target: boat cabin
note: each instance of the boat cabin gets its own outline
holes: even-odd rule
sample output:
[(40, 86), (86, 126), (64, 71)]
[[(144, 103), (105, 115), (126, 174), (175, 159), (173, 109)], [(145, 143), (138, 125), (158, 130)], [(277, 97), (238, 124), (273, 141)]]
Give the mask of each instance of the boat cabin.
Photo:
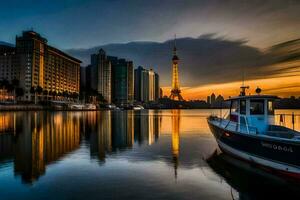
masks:
[[(274, 124), (275, 119), (274, 114), (274, 100), (279, 98), (277, 96), (263, 95), (250, 95), (248, 96), (240, 96), (231, 98), (226, 101), (230, 101), (230, 112), (228, 117), (230, 122), (234, 122), (240, 125), (240, 129), (248, 129), (255, 126), (255, 133), (262, 133), (266, 132), (269, 124)], [(247, 132), (251, 132), (251, 130), (247, 130)]]

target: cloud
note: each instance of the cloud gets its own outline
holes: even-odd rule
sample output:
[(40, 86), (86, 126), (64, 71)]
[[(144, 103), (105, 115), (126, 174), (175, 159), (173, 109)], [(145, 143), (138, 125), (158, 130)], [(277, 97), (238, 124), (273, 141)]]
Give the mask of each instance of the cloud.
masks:
[[(219, 83), (231, 81), (241, 80), (244, 72), (247, 78), (251, 78), (256, 75), (256, 71), (262, 71), (263, 66), (271, 62), (260, 50), (246, 45), (244, 40), (228, 40), (222, 37), (217, 37), (215, 33), (205, 35), (195, 38), (178, 38), (176, 43), (180, 60), (179, 67), (181, 86), (193, 86), (212, 83)], [(162, 85), (167, 86), (171, 84), (171, 75), (172, 65), (171, 61), (174, 42), (173, 40), (168, 40), (164, 42), (133, 42), (122, 44), (111, 44), (99, 46), (88, 49), (73, 49), (67, 50), (67, 52), (83, 61), (86, 66), (90, 61), (90, 55), (102, 48), (106, 51), (108, 55), (112, 55), (132, 60), (137, 68), (138, 64), (148, 68), (153, 68), (158, 71), (161, 77), (161, 81)]]

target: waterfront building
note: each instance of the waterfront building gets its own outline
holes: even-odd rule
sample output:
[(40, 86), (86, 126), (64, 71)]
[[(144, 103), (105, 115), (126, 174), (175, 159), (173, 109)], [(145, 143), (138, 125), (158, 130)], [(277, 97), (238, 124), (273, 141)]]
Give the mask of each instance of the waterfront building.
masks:
[(134, 93), (134, 86), (133, 67), (133, 63), (132, 61), (128, 61), (124, 59), (119, 59), (116, 57), (108, 56), (108, 58), (111, 63), (111, 88), (112, 102), (116, 104), (121, 106), (125, 106), (129, 105), (133, 103)]
[(80, 67), (80, 91), (86, 92), (85, 91), (87, 87), (87, 67)]
[(135, 74), (134, 80), (135, 82), (134, 87), (135, 95), (135, 100), (139, 102), (146, 102), (158, 100), (159, 96), (159, 75), (152, 70), (144, 69), (143, 67), (139, 66), (135, 71), (134, 76)]
[(141, 76), (143, 69), (144, 68), (140, 66), (134, 70), (134, 100), (139, 101), (141, 101), (142, 93), (143, 91), (141, 90), (142, 84), (142, 74)]
[(155, 83), (154, 90), (154, 94), (155, 92), (154, 99), (156, 101), (161, 97), (160, 92), (160, 85), (159, 76), (156, 72), (155, 74), (155, 78), (154, 85)]
[(216, 99), (216, 96), (213, 92), (210, 97), (210, 103), (213, 104), (214, 104)]
[(215, 101), (216, 102), (220, 102), (224, 101), (224, 97), (222, 95), (218, 95)]
[(210, 104), (211, 104), (211, 100), (210, 96), (207, 96), (207, 103)]
[(0, 44), (0, 81), (6, 80), (11, 83), (14, 79), (20, 80), (20, 72), (17, 58), (15, 54), (15, 47), (11, 45), (2, 44), (1, 46)]
[(91, 57), (91, 88), (95, 90), (100, 94), (103, 96), (107, 103), (111, 104), (111, 63), (108, 59), (104, 50), (102, 49), (101, 48), (97, 54), (92, 54)]
[(30, 92), (31, 88), (35, 88), (40, 87), (48, 92), (54, 92), (58, 94), (67, 93), (78, 94), (80, 85), (80, 65), (81, 61), (72, 57), (58, 49), (47, 44), (48, 41), (37, 33), (33, 31), (24, 31), (22, 35), (16, 37), (16, 54), (19, 62), (20, 72), (20, 86), (25, 90), (25, 100), (31, 100), (31, 96)]
[(155, 74), (153, 70), (151, 68), (149, 71), (149, 101), (154, 101), (155, 99)]
[(74, 93), (78, 94), (80, 89), (80, 65), (81, 61), (72, 57), (56, 48), (48, 45), (48, 41), (39, 34), (33, 31), (24, 31), (21, 36), (16, 36), (16, 46), (2, 45), (0, 47), (0, 80), (6, 80), (10, 82), (14, 80), (18, 80), (18, 87), (22, 88), (25, 94), (22, 100), (32, 100), (32, 88), (36, 89), (39, 88), (43, 91), (47, 91), (46, 94), (52, 93), (61, 94), (65, 93), (74, 94)]

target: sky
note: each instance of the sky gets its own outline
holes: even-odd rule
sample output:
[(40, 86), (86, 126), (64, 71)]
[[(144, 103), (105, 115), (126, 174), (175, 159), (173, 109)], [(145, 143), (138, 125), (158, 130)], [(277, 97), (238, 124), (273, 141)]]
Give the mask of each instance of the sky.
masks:
[(14, 42), (14, 37), (23, 30), (32, 28), (41, 33), (54, 45), (62, 49), (77, 48), (84, 48), (111, 43), (121, 43), (133, 41), (163, 41), (172, 38), (175, 33), (180, 37), (195, 37), (207, 33), (215, 33), (231, 39), (244, 39), (248, 41), (249, 45), (261, 48), (267, 47), (273, 44), (298, 37), (300, 26), (300, 2), (296, 0), (226, 0), (154, 0), (150, 1), (138, 0), (11, 0), (1, 1), (0, 12), (0, 39), (5, 41)]
[[(276, 44), (295, 39), (300, 38), (300, 1), (293, 0), (175, 0), (64, 0), (10, 0), (0, 2), (0, 41), (15, 43), (15, 36), (24, 30), (33, 29), (48, 39), (49, 44), (64, 50), (73, 49), (85, 49), (97, 46), (115, 43), (126, 43), (134, 41), (141, 41), (164, 42), (173, 38), (175, 33), (178, 38), (190, 37), (194, 38), (208, 34), (212, 34), (225, 40), (235, 40), (244, 41), (243, 45), (263, 51)], [(205, 94), (215, 91), (217, 86), (226, 86), (221, 84), (229, 84), (233, 87), (237, 86), (237, 81), (233, 79), (218, 83), (219, 75), (210, 79), (216, 81), (215, 85), (210, 81), (206, 83), (199, 82), (194, 78), (193, 84), (189, 83), (187, 76), (180, 76), (184, 93), (188, 99), (204, 98)], [(170, 77), (162, 74), (161, 78), (167, 80), (162, 84), (167, 95)], [(184, 65), (185, 61), (181, 60), (180, 70), (193, 75), (193, 71)], [(260, 83), (265, 86), (267, 91), (274, 91), (269, 84)], [(281, 94), (289, 94), (290, 89), (279, 92)], [(226, 96), (229, 96), (235, 90), (229, 89)], [(273, 76), (266, 74), (266, 78), (274, 80)], [(249, 83), (256, 83), (253, 78)], [(290, 77), (285, 73), (284, 77)], [(204, 68), (208, 66), (198, 66)], [(293, 92), (298, 91), (298, 87)], [(287, 81), (291, 79), (283, 79)]]

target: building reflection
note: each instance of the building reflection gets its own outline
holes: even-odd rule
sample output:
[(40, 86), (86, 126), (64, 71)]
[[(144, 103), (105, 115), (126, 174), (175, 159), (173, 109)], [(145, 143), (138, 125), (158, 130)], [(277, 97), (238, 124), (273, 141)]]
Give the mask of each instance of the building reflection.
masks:
[(15, 113), (7, 113), (3, 112), (5, 113), (0, 113), (0, 162), (5, 162), (3, 161), (9, 160), (13, 157), (14, 153), (14, 148), (13, 141), (15, 132), (16, 122), (16, 118), (17, 114)]
[(180, 129), (180, 110), (172, 110), (172, 153), (174, 168), (174, 174), (176, 179), (177, 177), (177, 170), (179, 162), (178, 160), (179, 160), (180, 142), (180, 137), (179, 133)]
[(160, 111), (154, 110), (145, 110), (141, 111), (137, 111), (135, 116), (134, 123), (134, 140), (140, 145), (141, 145), (146, 143), (150, 145), (156, 141), (158, 140), (160, 131), (161, 119), (162, 121), (161, 115), (158, 115)]
[(45, 173), (46, 167), (49, 163), (59, 160), (64, 155), (69, 152), (70, 152), (79, 147), (80, 142), (79, 117), (70, 113), (59, 113), (37, 112), (29, 112), (25, 113), (6, 113), (5, 117), (13, 119), (14, 123), (7, 123), (12, 125), (4, 128), (12, 131), (0, 134), (0, 145), (1, 143), (0, 151), (1, 155), (0, 162), (7, 158), (14, 161), (14, 171), (16, 176), (21, 176), (23, 182), (27, 183), (31, 183), (36, 180)]
[(107, 154), (111, 154), (115, 152), (120, 152), (129, 149), (133, 147), (134, 143), (143, 144), (151, 144), (158, 139), (160, 126), (161, 117), (156, 115), (154, 111), (148, 111), (137, 112), (128, 110), (130, 111), (115, 111), (117, 112), (110, 111), (97, 113), (96, 120), (95, 124), (91, 126), (95, 128), (87, 132), (88, 136), (87, 136), (90, 146), (91, 156), (98, 159), (99, 161), (104, 162)]
[(110, 111), (100, 112), (12, 112), (0, 114), (0, 127), (2, 131), (0, 134), (0, 164), (9, 161), (14, 163), (14, 176), (20, 176), (24, 183), (32, 183), (37, 180), (46, 173), (46, 169), (49, 164), (59, 160), (64, 156), (79, 148), (81, 144), (85, 147), (90, 148), (91, 158), (96, 159), (103, 164), (107, 155), (133, 148), (134, 142), (141, 144), (151, 144), (157, 140), (159, 136), (161, 117), (154, 111), (146, 111), (139, 113), (132, 111), (120, 111), (114, 112)]

